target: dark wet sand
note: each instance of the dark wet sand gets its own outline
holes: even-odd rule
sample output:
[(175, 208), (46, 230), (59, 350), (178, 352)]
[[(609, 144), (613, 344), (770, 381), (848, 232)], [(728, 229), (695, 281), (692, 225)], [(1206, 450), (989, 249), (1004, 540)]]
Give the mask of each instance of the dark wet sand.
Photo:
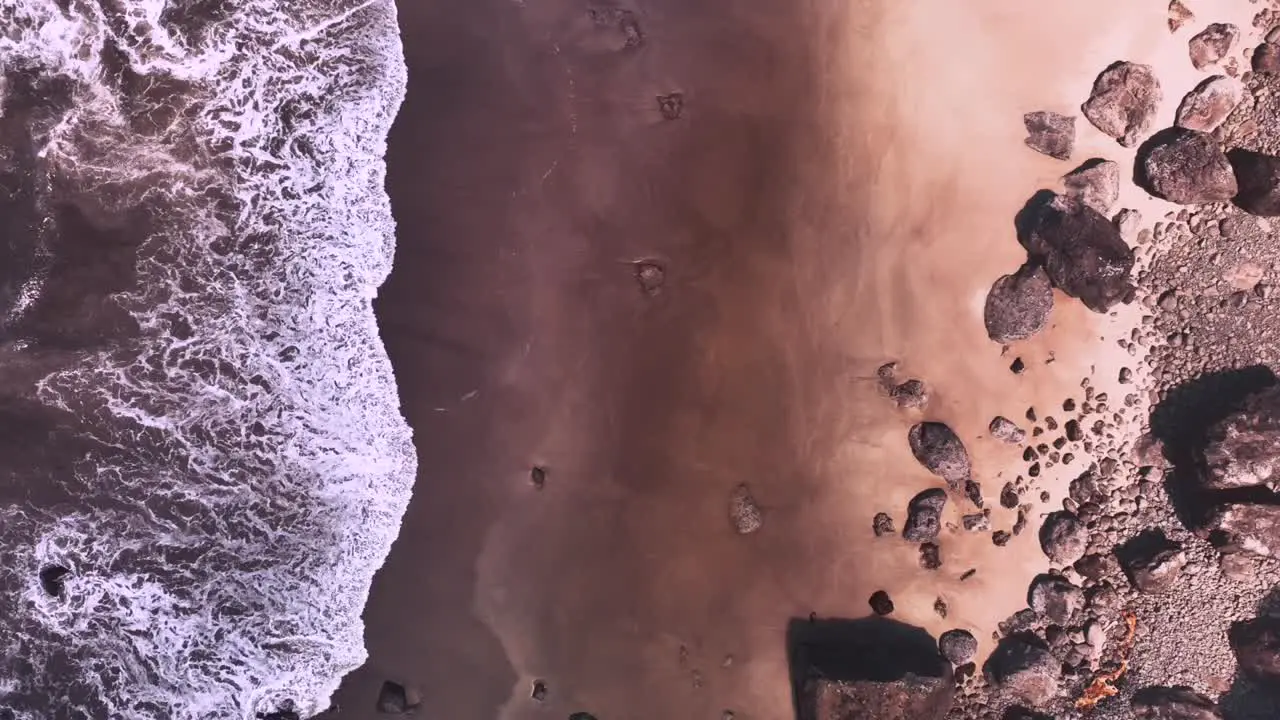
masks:
[[(1021, 149), (1018, 103), (993, 103), (1002, 118), (985, 137), (965, 134), (987, 111), (952, 112), (956, 125), (934, 136), (931, 122), (903, 118), (963, 98), (967, 84), (936, 101), (928, 87), (887, 104), (889, 75), (853, 71), (888, 43), (870, 41), (881, 20), (872, 10), (825, 2), (645, 2), (636, 34), (602, 5), (563, 0), (440, 0), (400, 7), (410, 79), (407, 99), (390, 138), (388, 186), (399, 226), (396, 263), (376, 307), (421, 461), (420, 477), (400, 536), (374, 585), (365, 615), (370, 662), (350, 676), (337, 696), (341, 718), (373, 718), (378, 686), (387, 678), (420, 690), (426, 716), (456, 720), (563, 718), (585, 709), (601, 720), (656, 718), (782, 718), (789, 712), (784, 629), (795, 616), (864, 616), (871, 590), (890, 588), (903, 620), (930, 628), (989, 626), (1015, 609), (1039, 558), (1027, 535), (999, 552), (999, 574), (980, 574), (960, 597), (959, 573), (993, 556), (988, 536), (956, 537), (944, 547), (945, 571), (924, 575), (906, 543), (872, 544), (869, 519), (881, 508), (899, 515), (909, 496), (939, 482), (913, 464), (902, 439), (913, 418), (893, 411), (869, 379), (878, 363), (896, 357), (940, 388), (928, 414), (977, 439), (994, 413), (1016, 414), (1078, 383), (1089, 355), (1071, 349), (1094, 335), (1077, 307), (1056, 313), (1052, 343), (1022, 349), (1040, 370), (1016, 379), (981, 329), (981, 296), (994, 277), (1021, 262), (1007, 220), (1043, 178), (1064, 170)], [(745, 481), (765, 508), (765, 528), (745, 538), (731, 532), (728, 495)], [(915, 152), (932, 153), (931, 142), (960, 146), (924, 184), (914, 179)], [(999, 491), (997, 469), (1012, 450), (976, 448), (974, 452), (989, 497)], [(642, 292), (634, 274), (638, 259), (665, 267), (665, 283), (655, 296)], [(985, 184), (969, 188), (971, 164), (992, 143), (1018, 159), (982, 158)], [(683, 92), (682, 117), (665, 120), (656, 97)], [(952, 617), (944, 623), (931, 608), (939, 594), (952, 600)], [(533, 679), (545, 678), (550, 694), (541, 704), (528, 697)], [(532, 465), (548, 468), (540, 492), (528, 480)], [(1031, 70), (1011, 87), (1044, 86)], [(1040, 62), (1070, 57), (1069, 46)], [(931, 33), (950, 34), (945, 17)]]

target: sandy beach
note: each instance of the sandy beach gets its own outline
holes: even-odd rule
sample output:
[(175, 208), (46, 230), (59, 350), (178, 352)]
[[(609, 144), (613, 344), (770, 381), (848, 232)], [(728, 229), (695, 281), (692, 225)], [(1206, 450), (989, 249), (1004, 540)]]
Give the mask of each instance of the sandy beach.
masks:
[[(1012, 220), (1032, 194), (1091, 156), (1120, 158), (1115, 142), (1082, 121), (1074, 162), (1064, 163), (1026, 149), (1022, 115), (1035, 109), (1075, 113), (1099, 70), (1118, 58), (1157, 62), (1173, 53), (1162, 2), (1036, 7), (1008, 0), (972, 4), (705, 2), (584, 3), (565, 0), (440, 0), (400, 6), (410, 90), (390, 138), (388, 187), (398, 225), (396, 265), (375, 306), (420, 458), (420, 474), (400, 537), (375, 581), (365, 614), (369, 661), (343, 683), (336, 718), (375, 718), (379, 687), (389, 679), (420, 694), (420, 716), (456, 720), (563, 718), (585, 711), (602, 720), (654, 717), (763, 719), (792, 716), (786, 628), (797, 619), (865, 617), (872, 592), (889, 592), (899, 620), (932, 632), (969, 628), (986, 656), (998, 623), (1026, 605), (1027, 582), (1049, 565), (1030, 531), (998, 547), (989, 533), (955, 530), (967, 508), (948, 506), (940, 568), (922, 569), (915, 546), (871, 533), (875, 512), (900, 515), (912, 495), (944, 484), (913, 460), (905, 438), (916, 421), (944, 421), (965, 439), (996, 530), (1010, 530), (1016, 513), (995, 501), (1001, 487), (1026, 469), (1019, 448), (992, 440), (987, 426), (997, 414), (1021, 421), (1029, 407), (1051, 416), (1092, 375), (1097, 391), (1121, 394), (1116, 372), (1132, 359), (1115, 345), (1137, 322), (1132, 308), (1097, 315), (1059, 294), (1047, 331), (1006, 351), (983, 330), (983, 302), (992, 281), (1023, 263)], [(890, 360), (932, 390), (924, 410), (901, 410), (882, 392), (875, 370)], [(1084, 459), (1045, 470), (1033, 529), (1084, 467)], [(730, 499), (745, 485), (761, 512), (759, 530), (739, 535), (729, 520)], [(1168, 209), (1126, 182), (1121, 204), (1157, 214)], [(1196, 78), (1166, 76), (1169, 97), (1181, 96)]]

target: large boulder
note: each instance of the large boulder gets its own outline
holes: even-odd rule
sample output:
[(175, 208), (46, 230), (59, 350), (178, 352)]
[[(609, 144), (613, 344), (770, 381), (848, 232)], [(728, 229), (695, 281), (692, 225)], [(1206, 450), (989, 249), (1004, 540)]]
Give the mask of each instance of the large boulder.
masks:
[(953, 487), (957, 487), (970, 478), (971, 472), (971, 462), (964, 444), (950, 427), (940, 422), (921, 422), (909, 429), (908, 438), (910, 449), (917, 461), (932, 473), (944, 479)]
[(1199, 33), (1192, 37), (1188, 43), (1189, 54), (1193, 65), (1197, 70), (1203, 70), (1219, 62), (1230, 54), (1240, 37), (1240, 32), (1237, 26), (1227, 23), (1212, 23)]
[(1075, 139), (1075, 117), (1046, 111), (1037, 111), (1024, 114), (1024, 125), (1028, 134), (1025, 144), (1036, 151), (1060, 160), (1068, 160), (1073, 150)]
[(1234, 170), (1239, 190), (1234, 200), (1235, 204), (1250, 214), (1268, 217), (1280, 216), (1280, 157), (1236, 148), (1227, 155)]
[(1045, 555), (1055, 564), (1063, 566), (1071, 565), (1083, 557), (1088, 546), (1089, 531), (1075, 514), (1065, 511), (1056, 511), (1047, 517), (1039, 532), (1040, 545)]
[(811, 679), (806, 686), (802, 698), (802, 720), (943, 720), (951, 705), (954, 693), (954, 681), (950, 676), (945, 678), (921, 676), (909, 673), (897, 679), (886, 681), (864, 680), (835, 680), (819, 677)]
[(1094, 157), (1063, 177), (1066, 195), (1079, 201), (1107, 216), (1118, 200), (1120, 188), (1120, 170), (1117, 162)]
[(941, 528), (941, 515), (947, 501), (946, 492), (937, 488), (932, 488), (916, 494), (909, 503), (903, 531), (903, 538), (911, 542), (931, 542), (937, 538)]
[(1041, 267), (1027, 265), (1012, 274), (1003, 276), (996, 280), (987, 295), (984, 310), (984, 323), (990, 339), (1002, 344), (1025, 339), (1041, 331), (1046, 325), (1053, 306), (1052, 286), (1048, 276)]
[(1115, 225), (1095, 210), (1080, 202), (1064, 196), (1042, 196), (1027, 208), (1019, 221), (1021, 240), (1033, 262), (1043, 267), (1053, 285), (1068, 295), (1080, 299), (1091, 311), (1105, 312), (1132, 293), (1130, 273), (1134, 263), (1134, 253), (1124, 241)]
[(1177, 583), (1188, 562), (1188, 557), (1180, 547), (1171, 545), (1157, 548), (1126, 558), (1125, 570), (1133, 585), (1141, 592), (1149, 594), (1161, 594), (1170, 591)]
[(1200, 475), (1200, 484), (1207, 489), (1229, 489), (1265, 486), (1275, 491), (1280, 490), (1280, 385), (1254, 394), (1245, 401), (1242, 408), (1220, 420), (1209, 429), (1203, 453), (1203, 471)]
[(1134, 147), (1149, 133), (1163, 96), (1163, 92), (1151, 66), (1121, 61), (1113, 64), (1103, 71), (1095, 80), (1090, 97), (1082, 106), (1082, 112), (1093, 125), (1106, 134), (1118, 140), (1123, 147)]
[(1280, 557), (1280, 505), (1243, 503), (1229, 503), (1217, 506), (1211, 513), (1205, 526), (1216, 543), (1263, 556)]
[(1229, 633), (1230, 644), (1237, 658), (1240, 671), (1247, 676), (1259, 682), (1269, 684), (1280, 683), (1280, 617), (1262, 616), (1250, 621), (1234, 623)]
[(1036, 707), (1045, 705), (1059, 693), (1062, 664), (1050, 652), (1033, 637), (1021, 634), (1008, 637), (1001, 641), (984, 666), (984, 672), (989, 684), (1016, 700)]
[(1230, 201), (1236, 194), (1238, 189), (1232, 165), (1216, 140), (1210, 134), (1184, 128), (1168, 128), (1155, 135), (1141, 147), (1138, 153), (1139, 181), (1145, 190), (1156, 196), (1179, 204), (1190, 205)]
[(1178, 127), (1207, 133), (1211, 132), (1221, 125), (1241, 101), (1242, 93), (1239, 83), (1227, 76), (1219, 75), (1205, 80), (1185, 95), (1177, 110), (1175, 123)]
[(1037, 614), (1059, 625), (1067, 625), (1075, 613), (1085, 606), (1084, 592), (1064, 577), (1042, 573), (1032, 581), (1028, 591), (1028, 604)]
[(1168, 687), (1155, 686), (1145, 688), (1135, 693), (1131, 705), (1137, 720), (1222, 720), (1222, 715), (1217, 706), (1212, 700), (1188, 687), (1182, 686)]

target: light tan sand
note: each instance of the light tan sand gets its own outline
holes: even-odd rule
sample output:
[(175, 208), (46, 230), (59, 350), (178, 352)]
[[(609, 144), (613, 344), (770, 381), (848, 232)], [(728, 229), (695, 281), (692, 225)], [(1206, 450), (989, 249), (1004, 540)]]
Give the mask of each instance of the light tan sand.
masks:
[[(371, 662), (342, 691), (343, 717), (369, 717), (378, 682), (387, 677), (422, 688), (430, 718), (532, 720), (589, 710), (598, 718), (783, 718), (791, 716), (784, 629), (793, 618), (863, 616), (873, 590), (889, 591), (900, 619), (931, 631), (970, 627), (988, 651), (995, 624), (1024, 605), (1027, 582), (1046, 566), (1032, 527), (1001, 549), (987, 535), (944, 530), (940, 571), (920, 570), (915, 545), (871, 535), (872, 515), (889, 511), (901, 527), (909, 497), (939, 483), (910, 458), (906, 429), (921, 417), (948, 422), (968, 444), (997, 529), (1009, 529), (1014, 517), (997, 505), (998, 490), (1022, 468), (1018, 451), (985, 436), (992, 416), (1052, 415), (1095, 366), (1098, 389), (1120, 396), (1115, 371), (1132, 360), (1114, 345), (1136, 318), (1132, 309), (1107, 319), (1059, 295), (1049, 331), (1003, 355), (982, 329), (982, 303), (991, 281), (1022, 263), (1012, 217), (1032, 194), (1091, 156), (1116, 159), (1124, 165), (1122, 206), (1140, 208), (1149, 222), (1166, 209), (1128, 183), (1132, 155), (1079, 118), (1077, 152), (1068, 164), (1025, 149), (1022, 113), (1043, 108), (1076, 115), (1097, 73), (1117, 58), (1159, 63), (1167, 125), (1183, 92), (1201, 79), (1186, 59), (1185, 38), (1222, 12), (1169, 36), (1163, 2), (1028, 3), (1023, 0), (876, 3), (654, 0), (634, 7), (644, 42), (629, 50), (623, 33), (591, 23), (578, 0), (439, 0), (426, 9), (401, 6), (412, 79), (409, 99), (391, 143), (391, 190), (401, 224), (400, 254), (379, 308), (424, 468), (412, 508), (367, 610)], [(897, 410), (876, 388), (875, 368), (889, 359), (930, 385), (934, 398), (924, 413)], [(744, 481), (765, 510), (761, 531), (738, 537), (727, 520), (728, 497)], [(631, 263), (641, 258), (664, 264), (667, 283), (654, 298), (639, 292)], [(684, 117), (664, 122), (654, 96), (684, 92)], [(1043, 481), (1058, 503), (1062, 482), (1088, 466), (1083, 456)], [(548, 467), (547, 485), (538, 492), (526, 480), (532, 464)], [(535, 677), (549, 684), (545, 703), (528, 697)], [(951, 605), (945, 622), (932, 609), (939, 595)], [(1022, 377), (1007, 370), (1016, 355), (1030, 366)], [(958, 525), (960, 510), (953, 500), (946, 519)]]

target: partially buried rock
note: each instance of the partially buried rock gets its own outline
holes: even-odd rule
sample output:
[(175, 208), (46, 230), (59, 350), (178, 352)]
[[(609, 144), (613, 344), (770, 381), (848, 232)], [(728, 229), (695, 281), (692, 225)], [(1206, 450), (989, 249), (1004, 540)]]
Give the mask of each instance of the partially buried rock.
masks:
[(1043, 706), (1058, 694), (1061, 671), (1061, 663), (1032, 636), (1019, 634), (1003, 639), (986, 663), (984, 670), (988, 683), (1019, 701), (1035, 706)]
[(909, 503), (906, 521), (904, 525), (903, 538), (911, 542), (930, 542), (937, 538), (941, 528), (941, 513), (947, 501), (946, 493), (937, 487), (918, 493)]
[(1020, 239), (1034, 262), (1041, 264), (1053, 285), (1072, 297), (1079, 298), (1090, 310), (1104, 312), (1133, 292), (1129, 275), (1134, 263), (1134, 253), (1124, 241), (1115, 225), (1095, 210), (1079, 202), (1063, 196), (1037, 197), (1027, 209), (1025, 217), (1020, 222), (1023, 231)]
[(1226, 23), (1214, 23), (1209, 25), (1202, 31), (1191, 38), (1188, 43), (1189, 54), (1193, 66), (1199, 71), (1217, 63), (1230, 54), (1240, 36), (1239, 28), (1232, 24)]
[(1043, 269), (1035, 266), (1024, 266), (1018, 272), (998, 278), (988, 292), (984, 309), (984, 322), (989, 338), (1003, 344), (1027, 338), (1041, 331), (1045, 326), (1053, 306), (1052, 287), (1048, 276)]
[(1274, 491), (1280, 490), (1280, 386), (1261, 391), (1245, 400), (1243, 407), (1215, 424), (1209, 429), (1203, 453), (1203, 471), (1200, 475), (1201, 485), (1208, 489), (1229, 489), (1265, 486)]
[(1217, 544), (1263, 556), (1280, 557), (1280, 505), (1237, 503), (1227, 503), (1219, 506), (1213, 510), (1206, 524), (1211, 539)]
[(941, 567), (942, 563), (939, 546), (935, 543), (931, 542), (925, 542), (920, 545), (919, 550), (920, 554), (919, 563), (922, 568), (928, 570), (936, 570)]
[(1073, 564), (1083, 556), (1087, 548), (1089, 532), (1085, 525), (1072, 513), (1065, 511), (1060, 511), (1049, 514), (1039, 532), (1039, 538), (1042, 550), (1049, 559), (1055, 563), (1064, 566)]
[(1088, 120), (1104, 133), (1118, 140), (1123, 147), (1134, 147), (1149, 132), (1163, 97), (1161, 86), (1151, 66), (1123, 61), (1114, 63), (1102, 72), (1095, 80), (1090, 97), (1082, 106), (1082, 112)]
[(1242, 97), (1240, 86), (1236, 81), (1228, 77), (1219, 75), (1209, 78), (1198, 85), (1185, 96), (1178, 108), (1175, 123), (1178, 127), (1207, 133), (1211, 132), (1221, 125), (1241, 101)]
[(1010, 420), (1002, 416), (998, 416), (993, 419), (989, 425), (989, 431), (994, 438), (1008, 444), (1018, 444), (1025, 440), (1026, 432)]
[(955, 629), (944, 632), (939, 638), (938, 645), (942, 656), (955, 665), (962, 665), (971, 661), (977, 654), (978, 644), (976, 638), (969, 631), (961, 629)]
[(1137, 159), (1140, 170), (1138, 179), (1143, 188), (1155, 196), (1183, 205), (1227, 202), (1237, 194), (1237, 181), (1230, 162), (1216, 140), (1207, 133), (1181, 128), (1168, 128), (1154, 136), (1140, 148)]
[(932, 473), (943, 478), (953, 487), (957, 487), (971, 476), (971, 464), (967, 451), (963, 443), (950, 427), (945, 424), (937, 422), (923, 422), (915, 425), (909, 430), (908, 439), (911, 450), (917, 461)]
[(894, 534), (896, 531), (892, 517), (886, 513), (882, 512), (876, 514), (873, 519), (873, 531), (876, 537), (881, 537)]
[(1280, 157), (1273, 156), (1241, 149), (1235, 149), (1230, 152), (1228, 156), (1236, 175), (1239, 191), (1234, 200), (1236, 205), (1250, 214), (1267, 217), (1280, 216)]
[(385, 714), (406, 714), (415, 708), (421, 703), (415, 692), (398, 683), (385, 680), (380, 691), (377, 703), (378, 711)]
[(942, 720), (951, 707), (954, 694), (954, 679), (949, 671), (942, 677), (923, 676), (912, 672), (905, 672), (898, 678), (886, 681), (866, 679), (856, 680), (839, 680), (815, 675), (807, 681), (800, 700), (801, 707), (800, 720), (861, 720), (873, 718), (877, 720)]
[(1241, 672), (1256, 681), (1267, 684), (1280, 683), (1280, 617), (1262, 616), (1249, 621), (1235, 623), (1229, 632), (1229, 641), (1238, 661)]
[(745, 535), (759, 530), (762, 525), (762, 512), (746, 484), (740, 484), (731, 493), (729, 504), (729, 515), (733, 528), (738, 534)]
[(1108, 214), (1119, 199), (1120, 179), (1119, 163), (1095, 157), (1063, 177), (1066, 195), (1076, 199), (1103, 214)]
[(929, 397), (927, 388), (923, 382), (917, 379), (910, 379), (892, 388), (890, 395), (901, 409), (921, 409), (927, 405)]
[(1085, 602), (1083, 591), (1063, 577), (1046, 574), (1041, 574), (1032, 581), (1028, 591), (1028, 605), (1039, 615), (1061, 625), (1066, 625), (1075, 613), (1083, 607)]
[(1280, 73), (1280, 44), (1272, 42), (1264, 42), (1255, 48), (1251, 58), (1251, 65), (1254, 72), (1272, 74)]
[(1215, 703), (1210, 699), (1185, 686), (1167, 687), (1147, 687), (1136, 693), (1132, 701), (1132, 707), (1135, 717), (1139, 720), (1221, 720), (1222, 716)]
[(1170, 591), (1177, 583), (1188, 561), (1186, 553), (1179, 547), (1171, 543), (1161, 547), (1153, 547), (1125, 559), (1124, 568), (1134, 586), (1141, 592), (1149, 594), (1161, 594)]
[(1074, 147), (1075, 135), (1075, 117), (1044, 111), (1037, 111), (1024, 114), (1024, 122), (1028, 135), (1025, 142), (1029, 147), (1043, 154), (1062, 160), (1069, 159)]

